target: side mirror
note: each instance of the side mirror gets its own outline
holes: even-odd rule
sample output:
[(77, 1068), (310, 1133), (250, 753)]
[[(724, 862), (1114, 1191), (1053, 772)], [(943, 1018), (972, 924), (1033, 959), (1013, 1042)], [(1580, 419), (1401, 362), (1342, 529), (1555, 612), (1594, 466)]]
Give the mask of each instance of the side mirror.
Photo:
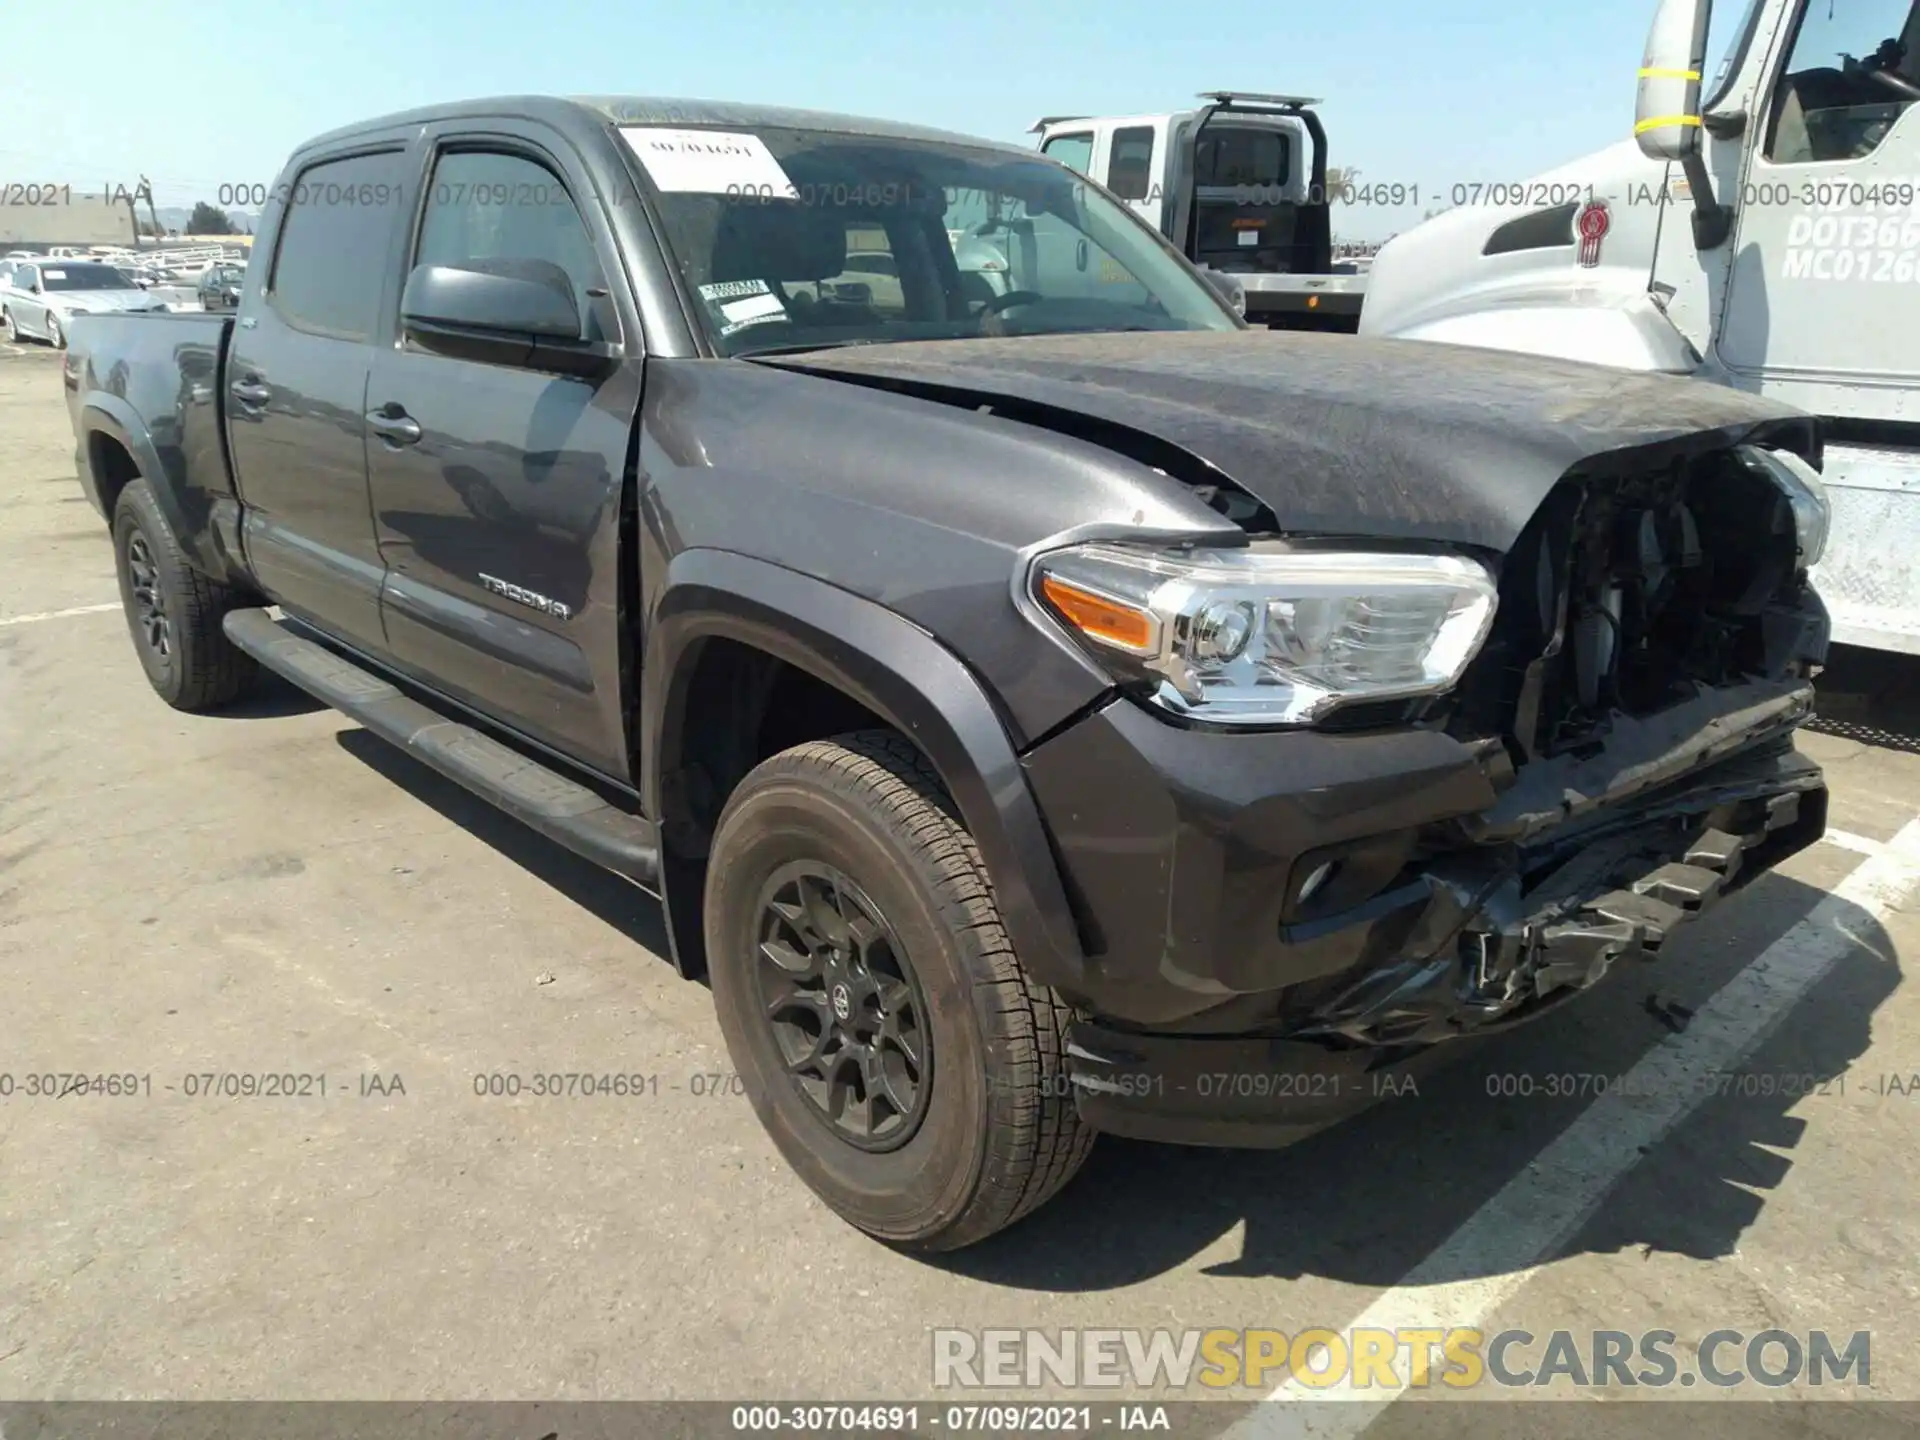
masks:
[(476, 331), (486, 333), (579, 340), (583, 333), (570, 285), (563, 289), (543, 279), (447, 266), (423, 265), (412, 270), (402, 297), (402, 316), (410, 327)]
[(488, 270), (421, 264), (410, 273), (401, 301), (402, 322), (409, 337), (428, 349), (448, 356), (589, 374), (603, 368), (611, 353), (607, 346), (586, 341), (570, 278), (551, 262), (526, 261)]
[(1662, 0), (1650, 31), (1639, 75), (1636, 105), (1635, 138), (1643, 154), (1654, 160), (1683, 161), (1699, 154), (1701, 146), (1700, 103), (1709, 11), (1707, 0)]
[(1733, 212), (1717, 200), (1703, 153), (1701, 102), (1710, 0), (1662, 0), (1650, 31), (1638, 78), (1634, 135), (1640, 151), (1650, 159), (1680, 164), (1686, 176), (1693, 204), (1692, 227), (1697, 249), (1714, 250), (1731, 236)]

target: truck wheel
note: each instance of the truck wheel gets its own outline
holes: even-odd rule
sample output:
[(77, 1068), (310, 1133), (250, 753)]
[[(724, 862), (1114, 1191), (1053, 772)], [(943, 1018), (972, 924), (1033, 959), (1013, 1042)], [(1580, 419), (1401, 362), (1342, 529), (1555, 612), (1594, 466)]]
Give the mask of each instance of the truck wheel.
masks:
[(1069, 1090), (1065, 1054), (1066, 1004), (1022, 972), (1002, 925), (982, 861), (933, 771), (907, 742), (889, 732), (863, 732), (794, 747), (763, 762), (732, 792), (714, 836), (705, 895), (705, 928), (712, 988), (726, 1045), (760, 1121), (800, 1177), (841, 1217), (882, 1240), (923, 1251), (954, 1250), (987, 1238), (1036, 1208), (1066, 1184), (1090, 1152), (1093, 1135), (1080, 1121)]
[(120, 494), (114, 512), (113, 537), (122, 600), (137, 653), (155, 691), (172, 707), (188, 712), (212, 709), (238, 698), (250, 688), (258, 674), (256, 661), (233, 645), (222, 630), (222, 616), (242, 601), (231, 588), (214, 581), (190, 567), (146, 479), (135, 479)]

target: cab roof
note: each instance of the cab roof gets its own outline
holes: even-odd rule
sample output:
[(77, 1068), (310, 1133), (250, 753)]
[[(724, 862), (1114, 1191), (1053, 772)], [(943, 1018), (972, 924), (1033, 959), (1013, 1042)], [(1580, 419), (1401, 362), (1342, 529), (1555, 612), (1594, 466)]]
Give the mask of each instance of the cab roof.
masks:
[(475, 99), (434, 105), (368, 119), (318, 135), (301, 146), (296, 154), (360, 137), (369, 137), (442, 121), (511, 116), (545, 122), (566, 133), (631, 125), (754, 128), (791, 128), (854, 135), (963, 144), (1030, 158), (1032, 153), (1022, 147), (965, 134), (881, 119), (797, 108), (696, 99), (634, 96), (557, 96), (525, 95)]

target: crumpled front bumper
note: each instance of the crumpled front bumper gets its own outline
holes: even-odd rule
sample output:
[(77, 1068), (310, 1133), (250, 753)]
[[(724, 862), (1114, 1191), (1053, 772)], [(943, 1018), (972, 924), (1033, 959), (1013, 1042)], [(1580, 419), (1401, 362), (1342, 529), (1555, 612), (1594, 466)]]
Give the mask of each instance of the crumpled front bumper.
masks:
[[(1689, 762), (1655, 733), (1605, 771), (1584, 760), (1509, 787), (1497, 803), (1435, 821), (1415, 818), (1438, 795), (1454, 806), (1465, 796), (1460, 776), (1415, 775), (1385, 808), (1409, 827), (1389, 843), (1367, 826), (1384, 812), (1356, 803), (1362, 824), (1315, 826), (1336, 840), (1270, 864), (1217, 824), (1205, 833), (1224, 862), (1219, 874), (1188, 873), (1186, 884), (1211, 894), (1227, 919), (1211, 936), (1243, 942), (1231, 953), (1178, 951), (1179, 931), (1166, 936), (1154, 974), (1110, 975), (1105, 996), (1077, 997), (1090, 1016), (1073, 1033), (1069, 1072), (1082, 1116), (1095, 1128), (1131, 1136), (1203, 1144), (1280, 1145), (1373, 1103), (1458, 1048), (1444, 1043), (1526, 1022), (1590, 987), (1623, 962), (1655, 959), (1679, 927), (1824, 834), (1828, 793), (1819, 767), (1792, 749), (1792, 730), (1803, 717), (1801, 696), (1787, 691), (1752, 702), (1769, 717), (1763, 729), (1683, 727)], [(1300, 920), (1300, 873), (1330, 854), (1384, 877), (1358, 901)], [(1207, 853), (1189, 818), (1170, 843), (1174, 859)], [(1187, 1011), (1143, 1019), (1117, 1005), (1173, 1007), (1184, 996)], [(1237, 877), (1269, 892), (1258, 907), (1241, 898)], [(1334, 817), (1341, 791), (1308, 791)], [(1345, 793), (1363, 800), (1369, 787), (1358, 779)], [(1590, 789), (1545, 784), (1573, 777)], [(1126, 961), (1131, 953), (1109, 944), (1108, 955)], [(1195, 814), (1191, 784), (1181, 801)]]

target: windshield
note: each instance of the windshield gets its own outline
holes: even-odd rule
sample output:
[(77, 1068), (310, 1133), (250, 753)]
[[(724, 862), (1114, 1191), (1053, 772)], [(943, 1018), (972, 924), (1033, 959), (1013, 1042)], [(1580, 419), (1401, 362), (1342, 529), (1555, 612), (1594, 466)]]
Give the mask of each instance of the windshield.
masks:
[(768, 127), (750, 132), (629, 127), (622, 131), (657, 188), (666, 237), (716, 350), (725, 355), (852, 343), (1121, 330), (1234, 330), (1242, 323), (1157, 233), (1083, 178), (1044, 157), (952, 143)]
[(77, 262), (63, 262), (57, 265), (44, 266), (40, 274), (47, 291), (59, 291), (118, 290), (132, 288), (127, 278), (111, 267), (95, 263)]
[(226, 267), (208, 272), (208, 283), (212, 285), (237, 285), (243, 283), (244, 277), (244, 271), (235, 267)]

